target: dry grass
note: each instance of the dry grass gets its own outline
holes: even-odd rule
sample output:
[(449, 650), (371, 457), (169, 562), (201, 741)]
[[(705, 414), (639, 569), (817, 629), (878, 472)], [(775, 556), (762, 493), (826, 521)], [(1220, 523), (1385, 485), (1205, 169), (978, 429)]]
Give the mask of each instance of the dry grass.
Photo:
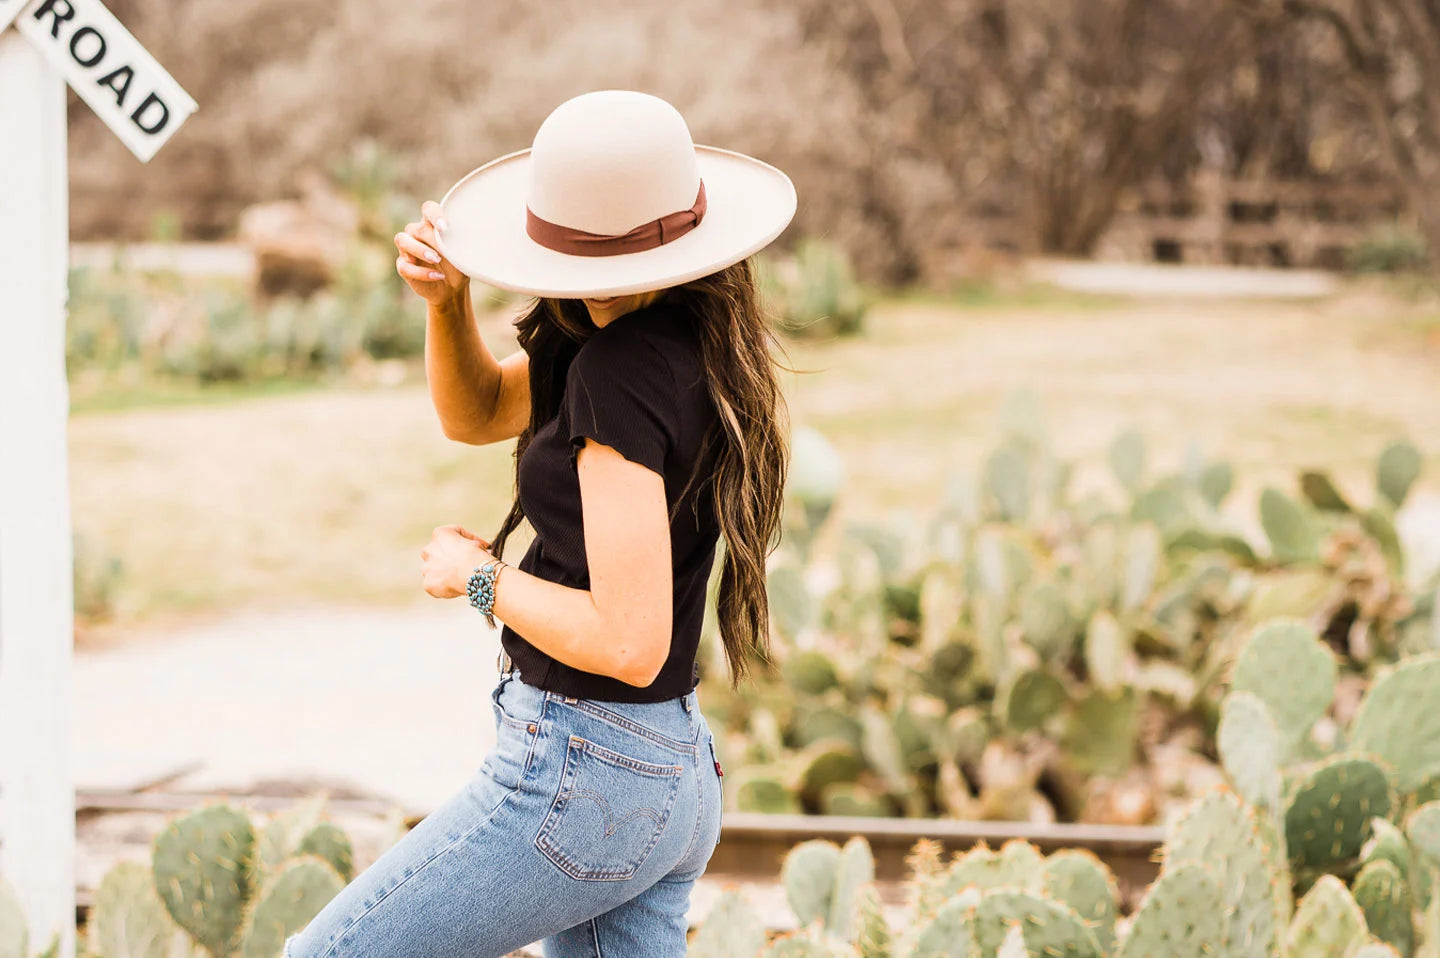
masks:
[[(1056, 448), (1081, 461), (1078, 483), (1103, 481), (1103, 453), (1120, 427), (1134, 424), (1149, 436), (1154, 463), (1177, 465), (1189, 439), (1235, 463), (1242, 485), (1239, 506), (1255, 502), (1242, 494), (1265, 480), (1289, 484), (1297, 466), (1325, 465), (1366, 500), (1372, 459), (1386, 440), (1405, 433), (1434, 458), (1440, 451), (1440, 341), (1421, 307), (1367, 290), (1316, 303), (1118, 302), (1071, 298), (1005, 299), (966, 305), (893, 300), (875, 309), (865, 337), (835, 344), (793, 344), (790, 363), (817, 373), (784, 379), (793, 420), (818, 426), (837, 443), (852, 477), (841, 513), (869, 517), (894, 507), (928, 508), (939, 497), (949, 470), (974, 467), (989, 447), (999, 406), (1008, 390), (1029, 386), (1042, 399)], [(391, 604), (421, 599), (418, 551), (435, 525), (458, 521), (488, 537), (503, 516), (512, 490), (512, 443), (470, 448), (443, 438), (422, 380), (397, 387), (272, 396), (209, 405), (79, 414), (71, 420), (73, 505), (77, 525), (102, 534), (127, 565), (118, 620), (97, 638), (124, 634), (142, 619), (150, 627), (253, 603), (334, 602)], [(487, 325), (487, 340), (500, 355), (514, 348), (502, 324)], [(506, 554), (517, 562), (528, 540), (521, 536)]]

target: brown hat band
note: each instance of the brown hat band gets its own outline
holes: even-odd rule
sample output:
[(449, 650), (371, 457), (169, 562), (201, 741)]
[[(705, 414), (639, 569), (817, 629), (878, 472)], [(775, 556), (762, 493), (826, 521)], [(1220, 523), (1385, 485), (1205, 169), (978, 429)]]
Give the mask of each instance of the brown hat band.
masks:
[(530, 238), (542, 246), (559, 252), (584, 256), (606, 256), (652, 249), (679, 238), (699, 225), (706, 211), (705, 185), (701, 179), (696, 199), (691, 208), (667, 214), (619, 235), (597, 234), (560, 225), (542, 219), (526, 207), (527, 216), (526, 231)]

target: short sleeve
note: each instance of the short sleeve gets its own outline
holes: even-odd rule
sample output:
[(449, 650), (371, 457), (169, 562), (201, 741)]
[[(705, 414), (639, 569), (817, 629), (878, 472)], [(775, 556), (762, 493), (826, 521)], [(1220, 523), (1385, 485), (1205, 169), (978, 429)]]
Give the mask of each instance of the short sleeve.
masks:
[(632, 325), (602, 328), (587, 341), (572, 360), (567, 375), (563, 405), (567, 415), (572, 469), (576, 467), (576, 457), (586, 437), (616, 449), (622, 456), (663, 475), (665, 458), (678, 439), (679, 409), (673, 374), (665, 356)]

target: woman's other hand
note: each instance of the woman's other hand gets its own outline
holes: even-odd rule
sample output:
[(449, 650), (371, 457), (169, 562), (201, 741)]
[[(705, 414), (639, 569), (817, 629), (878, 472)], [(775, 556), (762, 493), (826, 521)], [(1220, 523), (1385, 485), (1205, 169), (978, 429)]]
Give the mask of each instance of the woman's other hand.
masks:
[(397, 272), (415, 292), (430, 304), (440, 305), (459, 299), (468, 289), (470, 278), (439, 253), (435, 235), (437, 227), (444, 229), (444, 220), (439, 203), (428, 199), (421, 206), (422, 220), (407, 224), (404, 230), (396, 234), (394, 240), (399, 252), (396, 262)]
[(473, 570), (496, 558), (487, 551), (490, 543), (458, 525), (447, 525), (434, 528), (430, 542), (421, 550), (423, 583), (426, 593), (437, 598), (452, 598), (465, 594), (469, 578)]

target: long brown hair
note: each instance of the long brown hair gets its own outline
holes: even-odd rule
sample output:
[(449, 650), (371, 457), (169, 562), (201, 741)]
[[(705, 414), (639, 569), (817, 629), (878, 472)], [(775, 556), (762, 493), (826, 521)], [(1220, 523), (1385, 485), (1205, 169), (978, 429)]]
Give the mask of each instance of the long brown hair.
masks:
[[(773, 370), (777, 364), (768, 348), (772, 342), (784, 352), (757, 287), (754, 264), (748, 258), (702, 278), (669, 288), (663, 295), (694, 329), (718, 423), (708, 431), (685, 491), (698, 480), (711, 482), (723, 556), (716, 608), (720, 634), (730, 668), (732, 689), (751, 672), (752, 662), (772, 671), (765, 561), (779, 544), (784, 492), (790, 455), (788, 411)], [(539, 297), (515, 321), (518, 343), (529, 356), (531, 408), (529, 423), (516, 440), (516, 494), (510, 510), (491, 543), (490, 552), (500, 558), (507, 538), (525, 516), (518, 497), (518, 464), (535, 432), (557, 413), (569, 364), (585, 340), (596, 331), (582, 300)]]

